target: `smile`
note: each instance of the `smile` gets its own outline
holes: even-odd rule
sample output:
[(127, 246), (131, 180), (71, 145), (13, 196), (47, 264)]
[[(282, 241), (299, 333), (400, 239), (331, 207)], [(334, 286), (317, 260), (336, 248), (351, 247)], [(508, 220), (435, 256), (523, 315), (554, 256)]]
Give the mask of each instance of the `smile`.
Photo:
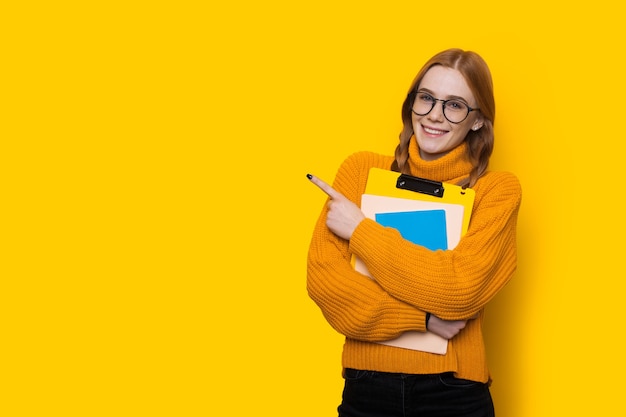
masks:
[(429, 134), (436, 135), (442, 135), (448, 132), (446, 131), (438, 130), (430, 128), (423, 126), (424, 131)]

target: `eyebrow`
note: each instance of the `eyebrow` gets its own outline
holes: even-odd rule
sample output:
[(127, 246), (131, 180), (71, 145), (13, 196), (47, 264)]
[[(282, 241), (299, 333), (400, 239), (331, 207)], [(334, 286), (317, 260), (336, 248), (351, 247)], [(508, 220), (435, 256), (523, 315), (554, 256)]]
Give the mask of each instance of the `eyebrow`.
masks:
[[(449, 95), (444, 99), (447, 100), (459, 100), (464, 102), (469, 105), (469, 101), (464, 98), (460, 96), (453, 95)], [(433, 96), (433, 97), (436, 95), (432, 91), (426, 88), (420, 88), (417, 92), (417, 93), (424, 92), (429, 94)]]

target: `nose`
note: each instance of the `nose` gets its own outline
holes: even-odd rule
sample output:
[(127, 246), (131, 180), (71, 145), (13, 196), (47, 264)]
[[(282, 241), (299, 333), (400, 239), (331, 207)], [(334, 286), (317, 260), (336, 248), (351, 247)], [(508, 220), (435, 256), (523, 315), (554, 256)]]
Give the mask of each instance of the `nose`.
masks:
[(439, 99), (435, 104), (434, 106), (428, 114), (427, 117), (431, 120), (436, 121), (440, 121), (440, 122), (444, 120), (443, 107), (443, 102), (439, 102)]

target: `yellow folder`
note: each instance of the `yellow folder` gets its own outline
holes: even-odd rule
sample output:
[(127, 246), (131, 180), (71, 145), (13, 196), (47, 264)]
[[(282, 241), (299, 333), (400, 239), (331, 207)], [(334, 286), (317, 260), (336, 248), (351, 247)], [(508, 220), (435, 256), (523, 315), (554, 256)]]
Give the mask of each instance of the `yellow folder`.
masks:
[[(449, 205), (457, 205), (463, 207), (463, 211), (461, 232), (461, 236), (467, 231), (469, 224), (475, 196), (475, 192), (470, 188), (463, 189), (462, 187), (454, 184), (432, 181), (428, 179), (406, 176), (393, 171), (377, 168), (371, 168), (368, 177), (365, 194), (412, 200)], [(423, 186), (424, 192), (410, 190), (411, 184), (398, 184), (402, 181), (415, 181), (417, 187)], [(441, 188), (437, 191), (437, 186)]]
[[(384, 169), (370, 168), (365, 191), (361, 198), (361, 209), (366, 216), (386, 226), (397, 228), (404, 238), (433, 250), (449, 250), (454, 248), (468, 229), (475, 196), (474, 190), (453, 184), (439, 182), (407, 175)], [(397, 339), (381, 342), (387, 345), (439, 354), (445, 354), (447, 350), (447, 340), (429, 332), (415, 332), (405, 332)], [(363, 262), (357, 257), (353, 256), (352, 261), (356, 270), (374, 279)]]

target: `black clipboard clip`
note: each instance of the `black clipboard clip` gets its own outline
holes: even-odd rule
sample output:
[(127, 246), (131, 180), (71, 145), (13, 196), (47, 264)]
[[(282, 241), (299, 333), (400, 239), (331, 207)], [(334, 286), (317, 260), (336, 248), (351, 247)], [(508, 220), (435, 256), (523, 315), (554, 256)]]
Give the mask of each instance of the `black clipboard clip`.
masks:
[(441, 198), (443, 198), (444, 192), (444, 188), (443, 183), (409, 175), (407, 174), (401, 174), (397, 180), (396, 187), (400, 189), (404, 189)]

